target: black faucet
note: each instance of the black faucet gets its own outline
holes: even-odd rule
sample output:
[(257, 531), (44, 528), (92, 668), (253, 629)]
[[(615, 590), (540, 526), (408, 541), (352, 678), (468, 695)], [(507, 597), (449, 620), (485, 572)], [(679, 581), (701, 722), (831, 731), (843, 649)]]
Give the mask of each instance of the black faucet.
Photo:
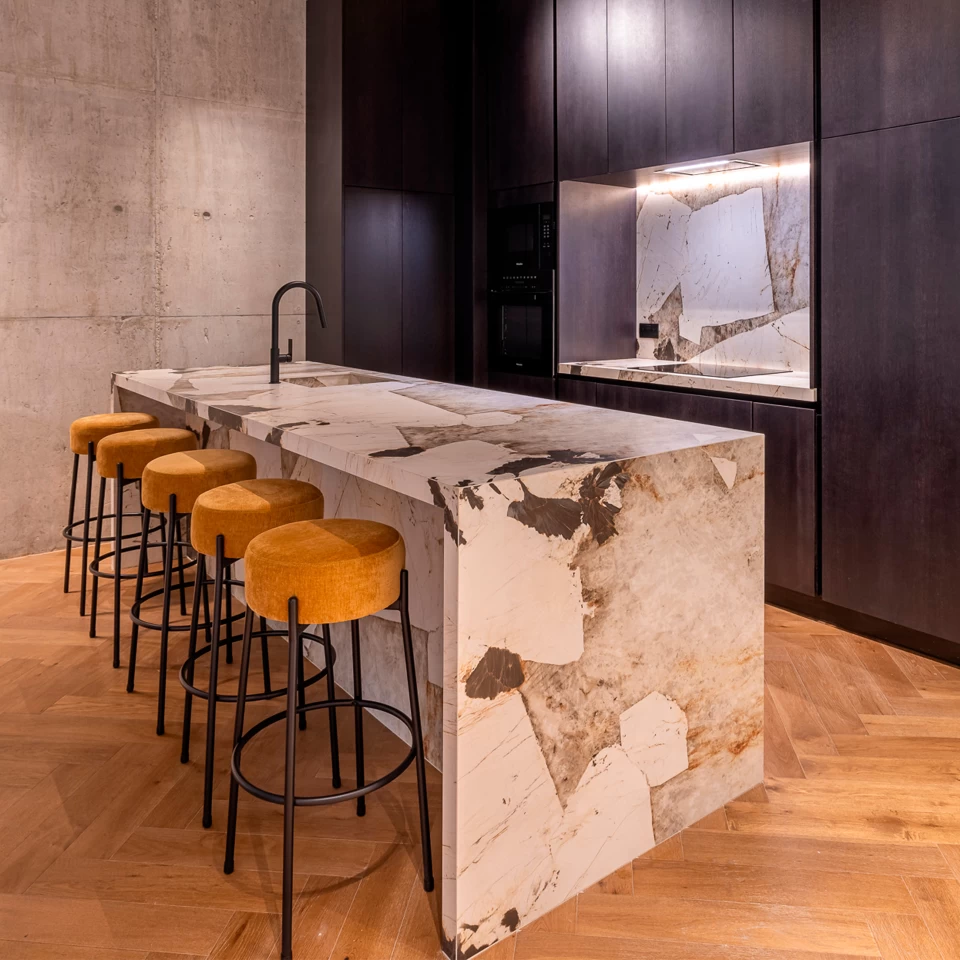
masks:
[(322, 328), (326, 328), (325, 316), (321, 297), (318, 290), (311, 283), (304, 281), (292, 281), (282, 286), (276, 293), (273, 299), (272, 312), (270, 363), (270, 384), (280, 384), (279, 365), (283, 362), (291, 362), (293, 358), (293, 340), (288, 338), (288, 353), (281, 355), (279, 349), (279, 313), (280, 301), (289, 290), (296, 288), (302, 288), (311, 294), (315, 300)]

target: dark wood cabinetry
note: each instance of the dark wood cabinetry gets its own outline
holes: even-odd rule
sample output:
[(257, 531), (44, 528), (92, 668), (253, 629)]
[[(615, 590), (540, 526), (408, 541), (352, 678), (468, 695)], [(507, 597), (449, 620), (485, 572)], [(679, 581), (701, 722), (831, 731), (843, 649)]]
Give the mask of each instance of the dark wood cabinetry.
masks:
[(344, 188), (344, 209), (344, 361), (350, 366), (401, 374), (402, 338), (402, 227), (403, 201), (401, 192), (372, 189)]
[(666, 22), (665, 44), (666, 58), (666, 160), (671, 161), (693, 160), (727, 154), (734, 150), (732, 0), (665, 0)]
[(766, 489), (765, 506), (766, 546), (766, 582), (809, 596), (816, 596), (817, 507), (816, 414), (814, 410), (757, 402), (753, 403), (753, 430), (765, 436)]
[(607, 92), (608, 170), (614, 172), (647, 167), (661, 163), (666, 159), (665, 36), (664, 0), (607, 0)]
[(750, 431), (752, 424), (752, 404), (749, 400), (720, 398), (692, 393), (601, 382), (597, 384), (597, 406), (680, 420)]
[(454, 204), (452, 196), (441, 194), (404, 193), (403, 198), (402, 229), (402, 372), (406, 375), (438, 380), (453, 380), (453, 348)]
[(488, 86), (489, 189), (498, 190), (554, 181), (554, 0), (481, 0), (479, 8), (483, 28)]
[(558, 177), (562, 180), (594, 175), (607, 172), (607, 0), (556, 0), (557, 92), (557, 133)]
[(343, 181), (345, 185), (399, 189), (402, 185), (402, 152), (399, 148), (402, 136), (402, 0), (349, 0), (342, 5), (343, 28), (342, 87), (343, 105)]
[(821, 0), (821, 98), (822, 136), (827, 137), (958, 116), (960, 112), (960, 2), (950, 0)]
[(404, 191), (454, 193), (455, 72), (456, 5), (446, 0), (403, 0), (402, 61), (402, 183)]
[(597, 405), (597, 382), (574, 377), (561, 377), (556, 378), (556, 398), (561, 401), (593, 406)]
[(814, 134), (814, 0), (733, 0), (734, 144), (737, 152), (813, 140)]
[(946, 120), (824, 140), (822, 151), (822, 303), (821, 308), (823, 600), (956, 643), (960, 641), (960, 592), (957, 582), (960, 535), (960, 446), (956, 440), (960, 413), (960, 341), (957, 318), (960, 289), (957, 253), (960, 248), (960, 193), (955, 182), (960, 163), (960, 120)]

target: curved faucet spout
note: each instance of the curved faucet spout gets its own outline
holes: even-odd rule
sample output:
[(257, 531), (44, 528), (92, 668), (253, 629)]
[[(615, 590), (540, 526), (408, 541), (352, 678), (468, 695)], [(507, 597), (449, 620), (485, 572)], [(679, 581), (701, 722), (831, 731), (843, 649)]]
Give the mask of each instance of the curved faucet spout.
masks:
[(279, 344), (279, 315), (280, 303), (284, 295), (290, 290), (296, 288), (302, 288), (312, 295), (315, 300), (322, 328), (326, 328), (325, 314), (320, 293), (314, 285), (306, 281), (294, 281), (284, 284), (274, 295), (272, 306), (271, 332), (270, 369), (270, 384), (280, 384), (279, 366), (281, 362), (291, 362), (293, 358), (293, 351), (292, 340), (288, 340), (288, 352), (280, 355)]

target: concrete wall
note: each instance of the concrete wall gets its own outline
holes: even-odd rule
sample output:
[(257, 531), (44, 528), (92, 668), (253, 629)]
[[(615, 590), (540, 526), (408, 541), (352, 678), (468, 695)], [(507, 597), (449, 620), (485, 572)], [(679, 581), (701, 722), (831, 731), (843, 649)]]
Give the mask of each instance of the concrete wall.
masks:
[[(267, 362), (270, 298), (281, 282), (302, 277), (304, 266), (304, 148), (305, 0), (0, 0), (0, 376), (0, 558), (53, 549), (65, 519), (70, 462), (67, 435), (72, 418), (109, 409), (111, 371), (134, 368)], [(303, 301), (290, 294), (280, 336), (294, 336), (297, 356), (303, 357)]]

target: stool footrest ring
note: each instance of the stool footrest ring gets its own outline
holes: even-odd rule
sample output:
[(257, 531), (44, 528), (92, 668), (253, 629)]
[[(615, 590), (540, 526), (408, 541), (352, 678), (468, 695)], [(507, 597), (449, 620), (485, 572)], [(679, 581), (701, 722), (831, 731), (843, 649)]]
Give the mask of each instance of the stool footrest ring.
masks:
[[(208, 644), (196, 650), (194, 657), (188, 657), (182, 665), (179, 674), (181, 686), (193, 696), (205, 700), (209, 699), (209, 691), (190, 683), (186, 678), (187, 667), (191, 662), (195, 664), (200, 657), (209, 654), (212, 645)], [(260, 702), (285, 696), (288, 688), (284, 687), (279, 689), (253, 694), (247, 693), (246, 702)], [(251, 632), (251, 641), (260, 638), (281, 637), (288, 640), (288, 630), (277, 630), (255, 631)], [(306, 688), (325, 678), (327, 673), (325, 667), (316, 675), (303, 682), (302, 686)], [(223, 694), (217, 693), (216, 698), (217, 702), (234, 703), (238, 701), (238, 694)], [(300, 636), (318, 643), (323, 641), (314, 635), (306, 632)], [(332, 664), (336, 664), (336, 652), (333, 651)], [(221, 639), (221, 647), (227, 642)], [(240, 613), (239, 618), (246, 614)]]
[[(140, 609), (143, 603), (163, 595), (164, 591), (162, 587), (141, 596), (140, 600), (133, 603), (130, 610), (130, 618), (132, 622), (143, 628), (162, 632), (162, 624), (145, 620), (140, 615)], [(167, 628), (169, 632), (185, 632), (191, 629), (191, 623), (170, 623)], [(236, 614), (229, 620), (225, 618), (221, 619), (222, 624), (230, 624), (241, 621), (245, 614), (241, 612)], [(200, 620), (198, 624), (198, 629), (205, 629), (212, 624)], [(190, 589), (196, 586), (195, 581), (184, 584), (184, 589)], [(196, 563), (195, 560), (183, 565), (184, 570)], [(176, 564), (171, 570), (175, 574), (180, 568)], [(239, 640), (239, 636), (234, 638)]]
[[(88, 566), (90, 574), (98, 578), (113, 580), (116, 575), (113, 570), (104, 570), (100, 569), (101, 564), (114, 556), (115, 551), (111, 550), (100, 554), (98, 558), (93, 559)], [(181, 564), (174, 565), (171, 572), (176, 573), (190, 568), (197, 564), (194, 558)], [(120, 554), (136, 551), (139, 553), (142, 546), (139, 543), (121, 548)], [(121, 580), (135, 580), (138, 575), (136, 571), (125, 573), (121, 572), (119, 576)], [(151, 578), (164, 575), (162, 569), (145, 572), (144, 578)], [(163, 544), (149, 544), (148, 549), (162, 548)]]
[[(84, 539), (82, 534), (73, 534), (73, 529), (78, 527), (82, 528), (87, 521), (82, 517), (63, 527), (61, 534), (63, 538), (72, 542), (83, 543)], [(106, 521), (115, 519), (115, 513), (109, 513), (100, 518), (92, 515), (89, 519), (90, 527), (94, 527), (98, 520)], [(143, 533), (139, 529), (121, 535), (121, 541), (135, 538), (139, 541)], [(138, 512), (124, 512), (123, 519), (141, 519), (142, 515)], [(150, 529), (149, 533), (159, 533), (162, 526), (158, 525)], [(89, 542), (93, 542), (94, 538), (90, 536)]]
[[(324, 806), (359, 798), (382, 788), (397, 778), (416, 758), (415, 748), (411, 746), (408, 753), (398, 765), (377, 779), (353, 790), (318, 796), (295, 796), (294, 801), (295, 806)], [(254, 784), (243, 775), (239, 765), (240, 753), (252, 738), (271, 725), (286, 719), (287, 711), (271, 715), (257, 723), (238, 740), (231, 757), (231, 775), (249, 793), (262, 800), (280, 805), (285, 803), (283, 794), (267, 791)], [(363, 699), (347, 698), (314, 702), (296, 708), (297, 715), (319, 709), (353, 708), (359, 705), (364, 708), (388, 713), (403, 722), (413, 735), (413, 724), (411, 718), (398, 709), (386, 703)]]

